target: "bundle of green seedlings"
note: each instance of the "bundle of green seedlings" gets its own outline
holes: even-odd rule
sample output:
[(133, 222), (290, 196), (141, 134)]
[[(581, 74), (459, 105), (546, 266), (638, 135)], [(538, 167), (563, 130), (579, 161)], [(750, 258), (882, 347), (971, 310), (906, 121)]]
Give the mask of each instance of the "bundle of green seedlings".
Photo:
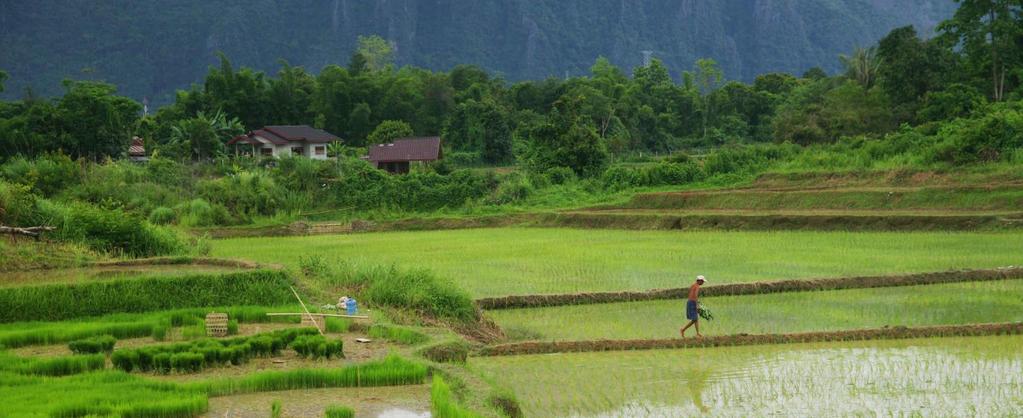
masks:
[(337, 405), (333, 405), (328, 407), (325, 411), (325, 418), (354, 418), (355, 414), (354, 410), (350, 407)]
[(198, 372), (209, 366), (229, 364), (238, 365), (246, 363), (250, 358), (258, 356), (267, 357), (278, 354), (298, 337), (315, 333), (315, 329), (307, 328), (278, 331), (246, 337), (221, 340), (203, 339), (192, 342), (118, 350), (113, 353), (111, 359), (115, 367), (128, 372), (135, 370), (145, 372), (154, 371), (162, 373), (176, 372)]
[(304, 335), (296, 337), (289, 346), (303, 358), (324, 358), (329, 359), (333, 357), (344, 358), (342, 340), (327, 340), (323, 335)]
[(240, 378), (234, 377), (224, 378), (194, 383), (187, 387), (199, 389), (211, 396), (224, 396), (260, 392), (318, 388), (363, 387), (413, 385), (424, 383), (429, 371), (428, 367), (420, 363), (407, 360), (396, 355), (390, 355), (384, 359), (340, 368), (324, 368), (281, 371), (270, 371), (250, 374)]
[(714, 318), (712, 311), (701, 303), (697, 307), (697, 312), (700, 318), (707, 320), (713, 320)]
[(75, 354), (90, 354), (105, 353), (109, 354), (112, 352), (117, 340), (116, 338), (110, 335), (102, 335), (74, 341), (68, 344), (69, 349)]
[(25, 358), (4, 353), (0, 353), (0, 371), (6, 371), (23, 375), (56, 376), (64, 376), (78, 374), (105, 368), (106, 360), (104, 354), (95, 354), (41, 358)]

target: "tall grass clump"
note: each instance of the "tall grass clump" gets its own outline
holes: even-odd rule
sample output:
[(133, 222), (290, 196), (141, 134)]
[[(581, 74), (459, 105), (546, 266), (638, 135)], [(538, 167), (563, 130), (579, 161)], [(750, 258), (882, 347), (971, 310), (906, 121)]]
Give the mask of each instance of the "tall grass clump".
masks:
[(139, 257), (185, 253), (186, 249), (184, 241), (174, 230), (154, 225), (145, 220), (119, 209), (106, 209), (80, 202), (53, 202), (43, 199), (38, 199), (37, 206), (36, 224), (54, 226), (57, 230), (47, 235), (56, 240), (82, 243), (98, 251), (110, 252)]
[(84, 354), (111, 353), (116, 343), (116, 338), (110, 335), (102, 335), (100, 336), (92, 337), (79, 340), (73, 341), (68, 344), (69, 349), (75, 354)]
[(324, 418), (355, 418), (355, 411), (351, 407), (337, 405), (333, 405), (328, 407), (325, 411)]
[(261, 270), (226, 274), (202, 274), (180, 277), (154, 277), (85, 283), (73, 283), (0, 289), (0, 305), (5, 307), (0, 313), (0, 322), (38, 320), (61, 320), (119, 312), (144, 312), (186, 307), (205, 307), (224, 306), (233, 304), (274, 306), (291, 303), (293, 297), (289, 289), (291, 281), (285, 272)]
[(427, 270), (402, 270), (395, 266), (385, 267), (360, 267), (344, 262), (322, 266), (318, 263), (306, 263), (317, 266), (317, 270), (309, 269), (312, 277), (324, 280), (328, 285), (353, 291), (367, 301), (373, 304), (399, 309), (411, 310), (432, 317), (467, 322), (476, 319), (475, 305), (469, 294), (449, 281), (441, 278)]
[(194, 383), (188, 387), (200, 389), (211, 396), (223, 396), (248, 393), (301, 389), (322, 388), (391, 386), (423, 384), (429, 371), (425, 365), (407, 360), (392, 354), (385, 359), (334, 369), (303, 369), (284, 371), (271, 371), (252, 374), (239, 378), (220, 378), (203, 382)]
[(440, 375), (434, 375), (431, 387), (431, 411), (434, 417), (439, 418), (482, 418), (482, 415), (475, 413), (460, 405), (455, 399), (450, 387)]
[[(103, 417), (189, 418), (203, 415), (208, 409), (208, 397), (200, 391), (172, 383), (155, 381), (119, 372), (103, 371), (58, 378), (38, 377), (20, 382), (15, 386), (0, 386), (0, 397), (5, 400), (5, 412), (16, 412), (21, 416), (40, 416), (78, 418), (90, 416)], [(8, 382), (7, 376), (0, 376), (0, 381)]]
[(274, 400), (271, 405), (271, 411), (270, 418), (282, 418), (282, 405), (280, 400)]

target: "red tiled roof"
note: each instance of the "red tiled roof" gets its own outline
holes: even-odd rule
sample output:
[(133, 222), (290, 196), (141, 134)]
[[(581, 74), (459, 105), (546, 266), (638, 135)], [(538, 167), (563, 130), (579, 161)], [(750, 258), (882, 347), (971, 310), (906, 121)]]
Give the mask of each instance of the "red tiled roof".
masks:
[(133, 137), (132, 142), (127, 153), (131, 156), (144, 156), (145, 154), (144, 144), (142, 139), (138, 137)]
[(421, 138), (406, 138), (396, 139), (393, 143), (376, 145), (368, 147), (368, 160), (375, 162), (431, 161), (436, 160), (442, 157), (441, 142), (440, 137), (423, 137)]
[(290, 142), (327, 143), (341, 140), (339, 137), (322, 130), (305, 125), (274, 125), (265, 127), (250, 132), (244, 135), (237, 136), (228, 142), (229, 145), (244, 141), (251, 144), (261, 144), (252, 138), (258, 136), (263, 138), (276, 145), (284, 145)]

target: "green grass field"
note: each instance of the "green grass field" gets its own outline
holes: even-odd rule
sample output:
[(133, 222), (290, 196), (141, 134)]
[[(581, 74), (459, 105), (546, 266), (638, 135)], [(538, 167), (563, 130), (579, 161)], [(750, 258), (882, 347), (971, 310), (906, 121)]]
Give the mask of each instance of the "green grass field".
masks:
[(1023, 264), (1023, 233), (932, 233), (762, 232), (699, 232), (508, 228), (293, 237), (228, 239), (213, 242), (213, 256), (232, 257), (297, 266), (300, 256), (317, 255), (369, 264), (397, 264), (403, 267), (426, 267), (453, 280), (476, 297), (526, 294), (632, 290), (686, 286), (696, 274), (704, 274), (714, 283), (861, 275), (880, 275), (965, 268), (984, 268)]
[(470, 359), (470, 366), (492, 379), (514, 388), (527, 416), (618, 416), (641, 417), (683, 416), (767, 416), (1016, 416), (1023, 407), (1023, 336), (1011, 336), (764, 346), (519, 356)]
[[(700, 321), (703, 335), (714, 335), (809, 332), (892, 326), (914, 326), (1023, 321), (1023, 280), (885, 288), (713, 297), (701, 299), (716, 315), (713, 321)], [(567, 306), (529, 309), (495, 310), (487, 313), (514, 339), (565, 340), (672, 338), (679, 336), (679, 327), (685, 324), (684, 300), (657, 301)], [(696, 334), (691, 328), (687, 333), (691, 337)]]

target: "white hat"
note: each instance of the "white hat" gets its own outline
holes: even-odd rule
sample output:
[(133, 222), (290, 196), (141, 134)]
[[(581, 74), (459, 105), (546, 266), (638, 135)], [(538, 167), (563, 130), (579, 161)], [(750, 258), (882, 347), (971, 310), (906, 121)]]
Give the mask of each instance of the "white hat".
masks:
[(696, 278), (697, 281), (702, 281), (706, 282), (706, 280), (704, 276), (702, 275), (698, 275)]

